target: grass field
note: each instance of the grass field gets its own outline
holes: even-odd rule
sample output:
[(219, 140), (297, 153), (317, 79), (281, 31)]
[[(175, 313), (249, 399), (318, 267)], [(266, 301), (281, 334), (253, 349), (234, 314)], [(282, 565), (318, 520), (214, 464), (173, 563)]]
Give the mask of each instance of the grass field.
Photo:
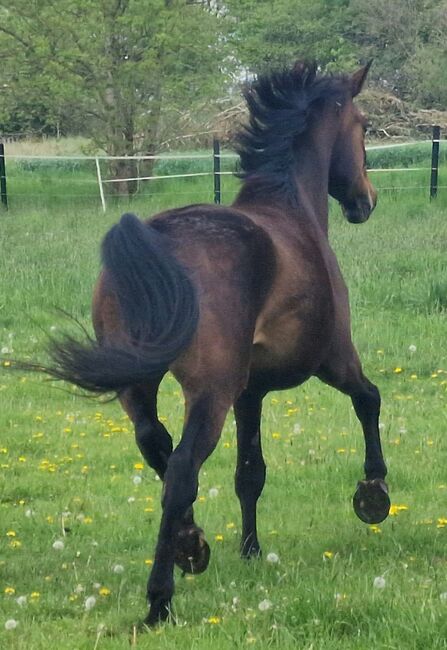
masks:
[[(226, 649), (250, 647), (292, 649), (447, 648), (447, 194), (445, 190), (429, 205), (426, 192), (382, 193), (377, 210), (368, 223), (359, 227), (345, 223), (336, 207), (331, 218), (331, 237), (351, 292), (354, 337), (368, 377), (378, 385), (383, 396), (382, 433), (394, 513), (380, 526), (366, 526), (356, 519), (350, 504), (357, 480), (362, 478), (363, 439), (349, 399), (313, 380), (298, 389), (271, 394), (264, 400), (263, 437), (269, 476), (259, 507), (259, 526), (264, 559), (244, 563), (238, 556), (240, 515), (233, 487), (235, 440), (232, 414), (228, 418), (219, 446), (202, 471), (196, 518), (204, 528), (213, 553), (208, 571), (200, 576), (183, 578), (176, 572), (175, 625), (165, 625), (132, 639), (132, 626), (145, 615), (145, 589), (160, 518), (160, 483), (139, 457), (130, 425), (117, 404), (81, 399), (38, 376), (13, 375), (4, 361), (8, 356), (42, 358), (46, 335), (65, 327), (64, 320), (53, 308), (59, 305), (88, 325), (91, 291), (99, 266), (98, 248), (102, 235), (117, 218), (122, 205), (107, 212), (49, 205), (0, 213), (0, 434), (0, 647), (13, 650), (82, 649), (161, 648)], [(178, 441), (183, 412), (182, 396), (172, 377), (161, 388), (160, 413)], [(164, 206), (185, 203), (181, 184), (174, 184), (161, 199), (135, 201), (131, 207), (143, 217)], [(196, 181), (196, 199), (206, 198), (208, 188)]]

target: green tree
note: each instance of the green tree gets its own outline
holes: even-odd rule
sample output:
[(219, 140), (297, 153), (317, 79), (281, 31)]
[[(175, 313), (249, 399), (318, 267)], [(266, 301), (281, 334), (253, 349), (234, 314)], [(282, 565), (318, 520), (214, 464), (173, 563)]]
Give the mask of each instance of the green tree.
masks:
[(326, 70), (352, 68), (357, 62), (353, 44), (344, 35), (344, 26), (349, 0), (277, 0), (273, 3), (266, 0), (228, 0), (227, 4), (229, 11), (235, 22), (232, 38), (239, 61), (250, 70), (263, 70), (289, 64), (296, 58), (314, 59)]
[[(2, 92), (0, 96), (4, 112), (21, 98), (19, 114), (34, 106), (40, 108), (49, 123), (57, 124), (68, 114), (82, 121), (84, 134), (90, 137), (95, 146), (104, 149), (109, 156), (151, 155), (157, 151), (160, 118), (165, 107), (193, 106), (198, 97), (211, 96), (225, 83), (223, 64), (223, 40), (217, 36), (222, 30), (223, 18), (205, 2), (191, 2), (179, 0), (0, 0), (0, 54), (2, 58)], [(137, 175), (136, 162), (131, 160), (115, 160), (112, 165), (114, 178), (131, 178)], [(137, 186), (132, 182), (124, 182), (118, 189), (133, 192)], [(150, 161), (142, 172), (151, 173)]]
[(415, 100), (420, 106), (446, 108), (447, 102), (447, 0), (440, 0), (350, 0), (351, 29), (345, 34), (363, 58), (374, 57), (374, 65), (371, 72), (378, 82), (404, 99)]

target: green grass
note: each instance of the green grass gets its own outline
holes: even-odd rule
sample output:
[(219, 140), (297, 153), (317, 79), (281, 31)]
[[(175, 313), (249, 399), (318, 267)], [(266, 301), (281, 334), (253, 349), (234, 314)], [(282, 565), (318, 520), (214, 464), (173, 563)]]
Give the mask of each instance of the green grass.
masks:
[[(360, 428), (348, 399), (314, 380), (297, 389), (268, 395), (264, 403), (263, 438), (269, 477), (259, 505), (259, 529), (265, 559), (246, 563), (237, 558), (241, 518), (233, 487), (235, 440), (232, 414), (228, 417), (220, 445), (202, 472), (196, 520), (204, 527), (213, 552), (208, 572), (188, 580), (176, 573), (175, 613), (179, 623), (137, 636), (137, 648), (277, 648), (286, 649), (446, 648), (447, 641), (447, 525), (447, 478), (445, 472), (447, 457), (447, 280), (445, 256), (447, 245), (447, 191), (443, 191), (431, 205), (425, 193), (382, 192), (377, 210), (368, 223), (358, 227), (345, 223), (336, 207), (331, 216), (331, 238), (350, 289), (354, 338), (368, 376), (379, 386), (383, 397), (382, 432), (393, 504), (408, 506), (375, 529), (363, 524), (354, 516), (350, 503), (357, 479), (362, 478), (363, 442)], [(0, 374), (0, 647), (15, 650), (128, 648), (133, 624), (145, 615), (146, 560), (152, 560), (160, 513), (160, 485), (149, 468), (139, 469), (140, 458), (129, 423), (116, 403), (100, 404), (74, 396), (39, 377), (10, 374), (7, 367)], [(41, 358), (46, 335), (64, 327), (64, 320), (52, 307), (61, 306), (88, 325), (91, 289), (99, 267), (99, 240), (125, 206), (115, 206), (109, 211), (51, 206), (14, 210), (0, 215), (0, 347), (14, 350), (11, 356)], [(166, 378), (160, 393), (160, 412), (178, 441), (183, 415), (182, 398), (174, 379)], [(186, 203), (185, 197), (175, 193), (183, 184), (172, 184), (164, 196), (134, 202), (131, 207), (143, 217), (165, 206)], [(199, 201), (209, 193), (205, 180), (193, 183)], [(87, 613), (83, 602), (93, 594), (97, 605)], [(16, 630), (3, 629), (8, 618), (20, 622)], [(372, 587), (377, 576), (385, 576), (385, 589)], [(280, 556), (278, 565), (265, 560), (270, 551)], [(267, 599), (273, 606), (261, 612), (258, 604)], [(15, 598), (26, 595), (28, 604), (20, 608)], [(56, 540), (64, 540), (64, 550), (52, 549)], [(218, 496), (210, 498), (210, 488), (218, 488)], [(124, 567), (124, 573), (114, 573), (116, 564)]]

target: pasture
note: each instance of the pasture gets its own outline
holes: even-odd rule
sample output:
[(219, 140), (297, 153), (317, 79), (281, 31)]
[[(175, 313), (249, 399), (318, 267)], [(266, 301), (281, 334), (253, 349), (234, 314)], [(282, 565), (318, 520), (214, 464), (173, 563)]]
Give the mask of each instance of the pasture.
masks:
[[(447, 194), (442, 189), (436, 202), (429, 204), (426, 192), (380, 193), (378, 207), (368, 223), (358, 226), (347, 224), (334, 204), (331, 217), (331, 239), (350, 290), (354, 338), (367, 375), (382, 393), (382, 435), (393, 514), (380, 526), (367, 526), (356, 519), (350, 503), (357, 481), (363, 477), (363, 435), (348, 398), (314, 380), (297, 389), (270, 394), (264, 401), (263, 440), (268, 480), (259, 504), (259, 528), (263, 559), (246, 562), (239, 559), (240, 514), (232, 483), (236, 457), (233, 418), (228, 417), (219, 447), (202, 469), (195, 519), (204, 529), (213, 554), (206, 574), (176, 578), (175, 625), (164, 625), (145, 634), (131, 629), (145, 614), (145, 592), (160, 516), (160, 483), (143, 463), (133, 439), (132, 428), (117, 403), (101, 403), (81, 398), (42, 377), (11, 373), (3, 360), (0, 373), (0, 648), (41, 650), (50, 647), (69, 649), (173, 648), (216, 649), (274, 647), (284, 649), (443, 648), (447, 647), (447, 350)], [(124, 206), (107, 211), (49, 205), (0, 213), (0, 355), (44, 359), (45, 338), (68, 326), (53, 307), (62, 307), (88, 327), (91, 291), (99, 266), (98, 243)], [(143, 217), (165, 207), (192, 201), (211, 198), (209, 184), (176, 182), (164, 195), (135, 201), (130, 208)], [(169, 377), (160, 390), (160, 413), (177, 440), (183, 416), (182, 397), (175, 382)], [(15, 629), (5, 629), (6, 621), (17, 621)]]

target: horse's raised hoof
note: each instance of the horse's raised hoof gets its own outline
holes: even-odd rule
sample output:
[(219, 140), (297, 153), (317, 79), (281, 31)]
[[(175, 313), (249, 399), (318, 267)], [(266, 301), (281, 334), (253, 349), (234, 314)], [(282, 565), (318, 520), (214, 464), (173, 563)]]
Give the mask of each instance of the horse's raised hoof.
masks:
[(353, 498), (353, 505), (356, 515), (364, 522), (368, 524), (377, 524), (385, 520), (389, 513), (391, 503), (388, 494), (388, 489), (384, 480), (380, 479), (367, 480), (359, 481), (356, 491)]
[(180, 569), (185, 573), (192, 574), (199, 574), (203, 572), (207, 569), (210, 558), (210, 548), (204, 537), (203, 530), (194, 525), (182, 528), (179, 532), (177, 539), (175, 555), (175, 562)]

